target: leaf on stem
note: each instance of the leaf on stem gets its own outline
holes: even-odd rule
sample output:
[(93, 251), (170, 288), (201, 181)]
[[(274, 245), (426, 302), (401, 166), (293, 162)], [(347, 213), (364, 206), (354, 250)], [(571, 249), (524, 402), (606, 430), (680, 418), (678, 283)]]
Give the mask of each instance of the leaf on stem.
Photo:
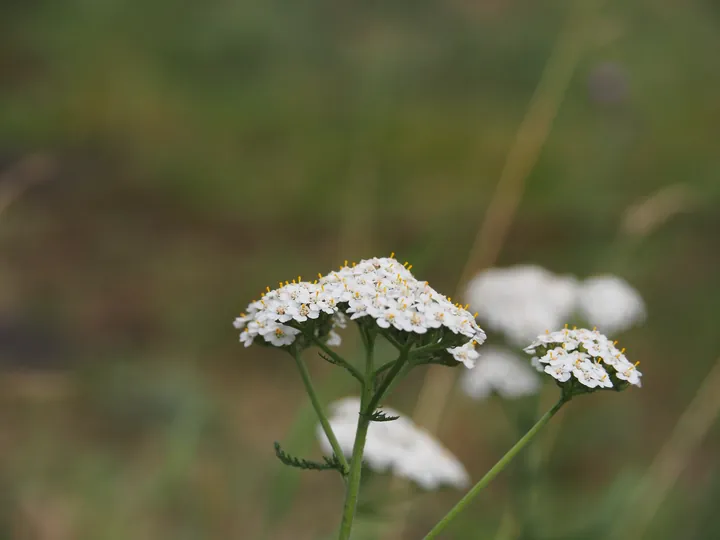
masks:
[(274, 446), (276, 455), (282, 463), (291, 467), (307, 470), (316, 470), (320, 471), (325, 470), (338, 470), (344, 477), (347, 473), (336, 455), (334, 453), (331, 457), (323, 456), (324, 463), (307, 460), (295, 457), (288, 454), (283, 450), (278, 442), (274, 442)]
[(400, 416), (387, 415), (383, 410), (377, 410), (372, 413), (368, 415), (362, 414), (371, 421), (376, 422), (385, 422), (397, 420)]

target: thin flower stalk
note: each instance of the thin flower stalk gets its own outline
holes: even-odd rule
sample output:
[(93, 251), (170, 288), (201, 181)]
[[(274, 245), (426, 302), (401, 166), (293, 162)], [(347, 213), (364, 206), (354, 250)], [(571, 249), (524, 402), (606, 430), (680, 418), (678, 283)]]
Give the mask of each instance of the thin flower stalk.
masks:
[(567, 324), (563, 330), (542, 334), (524, 350), (533, 357), (531, 363), (541, 372), (553, 378), (562, 393), (560, 399), (485, 475), (425, 537), (425, 540), (435, 538), (486, 487), (535, 436), (564, 405), (574, 397), (601, 391), (622, 391), (632, 386), (641, 387), (641, 374), (637, 369), (638, 363), (632, 365), (626, 357), (623, 350), (618, 350), (613, 342), (595, 329), (569, 329)]
[(484, 477), (473, 486), (468, 492), (450, 511), (441, 521), (437, 523), (429, 533), (423, 538), (427, 540), (434, 538), (444, 530), (475, 498), (513, 459), (521, 450), (525, 448), (535, 436), (550, 420), (571, 397), (563, 396), (499, 461), (486, 473)]
[(310, 399), (322, 428), (330, 443), (334, 453), (344, 470), (347, 471), (349, 467), (347, 460), (341, 450), (340, 446), (321, 405), (313, 385), (307, 368), (298, 351), (294, 349), (293, 354), (306, 390)]

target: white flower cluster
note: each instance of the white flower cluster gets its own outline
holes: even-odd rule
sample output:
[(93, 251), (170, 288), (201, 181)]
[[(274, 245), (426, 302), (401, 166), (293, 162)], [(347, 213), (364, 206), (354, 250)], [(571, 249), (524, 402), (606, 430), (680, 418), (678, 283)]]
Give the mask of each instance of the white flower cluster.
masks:
[(605, 276), (595, 277), (579, 282), (574, 277), (556, 275), (540, 267), (531, 265), (520, 265), (507, 268), (494, 268), (481, 272), (468, 284), (466, 296), (471, 306), (479, 311), (479, 317), (490, 329), (504, 333), (508, 341), (516, 345), (524, 345), (544, 330), (558, 327), (576, 311), (586, 321), (609, 333), (624, 330), (643, 320), (645, 316), (644, 303), (639, 293), (626, 282), (615, 276)]
[[(235, 328), (242, 329), (241, 340), (247, 347), (259, 336), (274, 346), (286, 346), (293, 343), (303, 326), (331, 316), (333, 326), (341, 327), (345, 314), (352, 320), (367, 317), (372, 318), (379, 328), (421, 335), (437, 330), (443, 333), (434, 335), (433, 343), (442, 343), (445, 337), (454, 336), (448, 343), (447, 351), (458, 361), (470, 366), (479, 355), (474, 348), (485, 341), (485, 334), (467, 310), (436, 291), (425, 282), (418, 281), (410, 272), (411, 266), (401, 264), (393, 258), (373, 258), (341, 267), (311, 283), (298, 278), (297, 282), (281, 284), (277, 290), (268, 289), (261, 299), (250, 304), (247, 311), (235, 320)], [(330, 339), (337, 343), (337, 334), (330, 334)]]
[[(369, 467), (378, 472), (390, 472), (413, 481), (425, 489), (430, 490), (446, 485), (463, 488), (469, 484), (469, 476), (462, 463), (430, 435), (407, 418), (401, 417), (396, 420), (385, 422), (371, 422), (368, 431), (363, 460)], [(351, 457), (360, 408), (360, 398), (348, 397), (331, 405), (331, 415), (329, 421), (343, 452), (347, 457)], [(324, 452), (331, 454), (332, 449), (321, 427), (318, 424), (317, 435)], [(396, 411), (384, 407), (382, 412), (392, 416), (400, 416)]]
[(484, 346), (482, 355), (474, 367), (463, 374), (461, 381), (461, 387), (466, 394), (475, 399), (484, 399), (490, 396), (493, 392), (504, 398), (512, 399), (534, 394), (539, 390), (541, 381), (537, 373), (522, 359), (510, 351), (501, 347)]
[(573, 310), (576, 297), (577, 283), (574, 278), (567, 276), (557, 276), (539, 266), (519, 265), (509, 268), (492, 268), (477, 275), (468, 285), (466, 296), (473, 308), (478, 310), (480, 319), (485, 322), (490, 329), (503, 332), (511, 343), (518, 345), (524, 345), (546, 329), (559, 327)]
[(637, 364), (630, 363), (624, 354), (624, 349), (618, 350), (613, 342), (596, 330), (578, 329), (566, 329), (541, 335), (524, 351), (533, 355), (532, 364), (540, 371), (544, 371), (562, 384), (573, 378), (586, 387), (592, 389), (624, 387), (628, 384), (640, 387), (642, 375), (637, 368)]
[(292, 323), (301, 323), (319, 318), (322, 313), (333, 315), (338, 311), (335, 300), (332, 296), (326, 295), (320, 296), (321, 291), (315, 284), (301, 281), (298, 277), (298, 282), (288, 283), (275, 290), (267, 289), (267, 293), (260, 299), (249, 304), (247, 311), (235, 319), (234, 324), (235, 328), (242, 330), (240, 340), (248, 348), (257, 336), (262, 336), (264, 340), (272, 345), (280, 347), (292, 344), (300, 332)]
[(584, 319), (598, 326), (602, 331), (610, 333), (624, 330), (645, 319), (646, 314), (644, 302), (639, 293), (625, 281), (616, 276), (604, 275), (586, 279), (582, 284), (578, 292), (578, 305), (580, 312)]

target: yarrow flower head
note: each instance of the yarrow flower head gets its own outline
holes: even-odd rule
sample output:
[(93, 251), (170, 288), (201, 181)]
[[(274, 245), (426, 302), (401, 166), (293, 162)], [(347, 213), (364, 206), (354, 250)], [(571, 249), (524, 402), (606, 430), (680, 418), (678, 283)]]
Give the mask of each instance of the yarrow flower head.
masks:
[(481, 356), (474, 367), (463, 374), (461, 381), (461, 387), (466, 394), (475, 399), (484, 399), (495, 393), (504, 398), (512, 399), (530, 395), (537, 393), (540, 387), (540, 377), (528, 364), (511, 351), (503, 348), (485, 346)]
[(606, 332), (623, 331), (644, 320), (646, 315), (645, 305), (641, 296), (635, 289), (624, 280), (616, 276), (610, 275), (605, 275), (585, 279), (578, 291), (578, 306), (581, 314), (585, 320), (597, 325), (600, 329)]
[(507, 268), (494, 268), (481, 272), (467, 285), (466, 297), (473, 309), (478, 310), (480, 319), (491, 329), (503, 333), (512, 344), (524, 345), (545, 329), (557, 327), (571, 314), (575, 306), (577, 285), (576, 280), (570, 276), (558, 276), (538, 266), (530, 265), (518, 265)]
[(563, 390), (563, 394), (570, 397), (578, 394), (591, 392), (602, 389), (624, 390), (630, 385), (641, 387), (641, 374), (637, 367), (639, 363), (633, 364), (624, 356), (625, 349), (618, 350), (613, 342), (596, 330), (578, 329), (568, 329), (566, 325), (565, 329), (540, 335), (525, 351), (533, 356), (532, 363), (539, 371), (549, 374)]
[(478, 355), (474, 348), (485, 341), (485, 334), (467, 309), (434, 290), (426, 281), (418, 281), (410, 271), (412, 265), (402, 264), (392, 257), (367, 259), (352, 265), (345, 264), (339, 269), (310, 282), (299, 279), (283, 283), (275, 290), (267, 289), (260, 299), (251, 303), (246, 312), (236, 319), (234, 325), (242, 331), (240, 338), (246, 347), (256, 342), (279, 347), (294, 345), (303, 348), (317, 339), (334, 345), (339, 343), (339, 336), (334, 329), (343, 327), (346, 318), (374, 328), (399, 345), (411, 344), (427, 352), (428, 361), (453, 364), (461, 362), (470, 367)]
[[(368, 431), (363, 461), (372, 469), (379, 472), (391, 472), (396, 475), (412, 480), (424, 489), (433, 490), (445, 484), (464, 489), (469, 483), (469, 475), (461, 463), (435, 439), (425, 431), (392, 409), (383, 408), (383, 412), (389, 416), (399, 416), (396, 420), (385, 422), (371, 422)], [(351, 457), (360, 410), (360, 398), (348, 397), (330, 405), (331, 415), (329, 421), (344, 454)], [(317, 427), (317, 435), (324, 452), (331, 453), (332, 449), (321, 427)]]

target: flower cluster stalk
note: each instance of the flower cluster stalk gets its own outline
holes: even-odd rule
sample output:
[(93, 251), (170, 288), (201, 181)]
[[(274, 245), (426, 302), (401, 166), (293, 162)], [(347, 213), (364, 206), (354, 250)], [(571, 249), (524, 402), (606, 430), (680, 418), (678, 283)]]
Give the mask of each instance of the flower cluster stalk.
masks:
[(373, 392), (374, 346), (374, 337), (366, 334), (364, 340), (366, 347), (366, 357), (364, 382), (361, 397), (361, 413), (359, 417), (350, 465), (350, 469), (347, 480), (346, 493), (339, 536), (339, 540), (345, 540), (350, 538), (351, 531), (357, 504), (362, 470), (362, 460), (370, 421), (370, 417), (364, 413), (368, 404), (372, 400)]
[(534, 437), (560, 409), (570, 398), (563, 396), (501, 459), (486, 473), (484, 477), (473, 486), (468, 492), (424, 538), (424, 540), (430, 540), (434, 538), (448, 526), (450, 522), (458, 516), (472, 501), (512, 460)]
[(347, 482), (345, 499), (339, 536), (339, 540), (348, 540), (350, 536), (358, 498), (362, 468), (362, 459), (368, 431), (372, 416), (382, 398), (391, 387), (393, 382), (407, 362), (409, 356), (408, 347), (401, 349), (399, 357), (395, 361), (376, 391), (373, 382), (377, 374), (374, 370), (374, 335), (368, 332), (364, 337), (367, 354), (366, 359), (365, 373), (360, 411)]
[(339, 443), (324, 412), (314, 388), (307, 367), (301, 357), (300, 352), (294, 349), (292, 354), (295, 360), (302, 378), (304, 385), (323, 430), (329, 441), (333, 450), (344, 470), (348, 470), (348, 463), (342, 451)]

